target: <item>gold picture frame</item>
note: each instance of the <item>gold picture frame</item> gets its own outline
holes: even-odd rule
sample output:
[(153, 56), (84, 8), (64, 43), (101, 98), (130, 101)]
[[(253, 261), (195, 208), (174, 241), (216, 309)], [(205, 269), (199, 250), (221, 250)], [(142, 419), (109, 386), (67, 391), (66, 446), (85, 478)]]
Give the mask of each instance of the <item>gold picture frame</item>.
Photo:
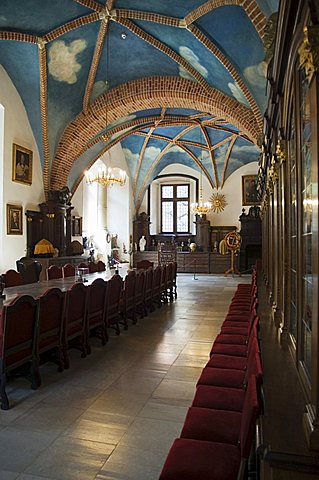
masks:
[(259, 205), (260, 203), (258, 196), (257, 185), (257, 176), (255, 175), (245, 175), (243, 176), (242, 177), (242, 205), (245, 206), (255, 205)]
[(32, 185), (32, 176), (33, 156), (33, 151), (26, 148), (13, 143), (12, 173), (12, 181), (28, 185)]
[(23, 233), (23, 225), (22, 210), (22, 206), (17, 205), (7, 204), (7, 211), (6, 209), (7, 217), (7, 234), (10, 235), (22, 235)]

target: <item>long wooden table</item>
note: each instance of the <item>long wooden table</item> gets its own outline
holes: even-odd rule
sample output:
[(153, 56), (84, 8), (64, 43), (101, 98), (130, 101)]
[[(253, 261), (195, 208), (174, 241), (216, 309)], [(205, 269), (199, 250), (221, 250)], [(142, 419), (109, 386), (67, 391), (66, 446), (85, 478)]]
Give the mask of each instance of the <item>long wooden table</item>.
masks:
[[(78, 281), (77, 276), (49, 280), (45, 280), (35, 283), (27, 284), (18, 286), (5, 288), (3, 293), (7, 297), (0, 303), (0, 307), (9, 303), (16, 297), (19, 295), (30, 295), (35, 298), (40, 297), (48, 288), (58, 288), (62, 291), (68, 290), (72, 285)], [(106, 269), (105, 271), (85, 274), (84, 279), (85, 277), (84, 285), (90, 285), (95, 279), (100, 278), (107, 281), (114, 275), (116, 269)], [(122, 264), (118, 266), (118, 273), (124, 278), (126, 275), (129, 268), (129, 264)]]

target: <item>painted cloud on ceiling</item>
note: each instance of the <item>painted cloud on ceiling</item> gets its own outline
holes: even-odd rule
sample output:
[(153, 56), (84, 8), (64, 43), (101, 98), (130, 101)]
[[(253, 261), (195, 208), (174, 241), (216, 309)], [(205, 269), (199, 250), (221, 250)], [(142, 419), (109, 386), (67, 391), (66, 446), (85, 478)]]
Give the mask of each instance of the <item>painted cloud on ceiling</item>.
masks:
[(244, 95), (242, 91), (236, 82), (234, 83), (229, 82), (228, 85), (229, 88), (232, 94), (236, 100), (245, 105), (248, 107), (250, 107), (249, 103)]
[[(189, 48), (185, 46), (180, 46), (179, 48), (179, 52), (182, 57), (190, 64), (191, 64), (193, 68), (197, 70), (203, 77), (207, 78), (208, 74), (208, 72), (206, 68), (202, 65), (201, 65), (199, 61), (199, 57)], [(194, 80), (193, 76), (189, 73), (181, 66), (179, 66), (179, 70), (180, 76), (187, 79)]]
[(87, 41), (82, 39), (78, 39), (73, 41), (67, 46), (64, 41), (60, 40), (53, 43), (49, 50), (49, 57), (48, 68), (49, 72), (56, 81), (65, 82), (69, 84), (73, 84), (77, 82), (77, 74), (81, 69), (81, 64), (77, 62), (76, 55), (83, 51), (87, 45)]

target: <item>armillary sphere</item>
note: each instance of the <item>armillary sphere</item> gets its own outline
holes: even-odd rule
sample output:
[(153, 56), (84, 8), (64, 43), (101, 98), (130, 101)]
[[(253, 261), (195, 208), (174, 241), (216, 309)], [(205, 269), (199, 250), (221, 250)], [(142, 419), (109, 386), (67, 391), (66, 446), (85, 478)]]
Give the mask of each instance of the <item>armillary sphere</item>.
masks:
[(233, 275), (235, 273), (240, 276), (241, 276), (241, 274), (235, 266), (235, 252), (239, 250), (241, 246), (241, 236), (236, 231), (232, 231), (228, 233), (227, 233), (225, 237), (225, 242), (227, 247), (231, 252), (231, 268), (225, 272), (225, 276), (227, 276), (229, 272)]

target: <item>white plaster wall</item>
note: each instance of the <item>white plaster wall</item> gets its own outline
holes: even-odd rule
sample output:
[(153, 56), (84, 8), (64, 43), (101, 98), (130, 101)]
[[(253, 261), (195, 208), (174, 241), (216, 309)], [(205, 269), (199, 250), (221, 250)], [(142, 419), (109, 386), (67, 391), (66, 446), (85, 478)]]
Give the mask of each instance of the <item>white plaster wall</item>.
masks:
[[(107, 194), (107, 225), (109, 233), (114, 235), (118, 234), (118, 245), (120, 249), (120, 258), (129, 262), (129, 254), (124, 254), (123, 250), (124, 244), (127, 251), (130, 249), (130, 237), (132, 234), (132, 225), (134, 208), (131, 181), (128, 177), (125, 184), (123, 187), (115, 185), (108, 189)], [(128, 169), (124, 154), (120, 142), (111, 149), (109, 157), (106, 162), (108, 166), (121, 168), (128, 172)]]
[[(3, 190), (1, 198), (1, 218), (0, 223), (1, 229), (0, 234), (2, 238), (2, 247), (0, 250), (0, 269), (2, 272), (10, 268), (16, 268), (15, 261), (26, 254), (26, 218), (24, 214), (26, 210), (39, 210), (39, 204), (45, 200), (43, 186), (42, 170), (37, 146), (26, 112), (24, 105), (15, 87), (3, 67), (0, 64), (0, 103), (4, 108), (3, 162)], [(32, 186), (17, 183), (12, 181), (12, 148), (14, 142), (33, 151)], [(7, 203), (17, 205), (22, 205), (23, 209), (23, 235), (7, 235), (6, 218), (6, 207)]]
[[(239, 217), (242, 212), (242, 175), (253, 175), (258, 173), (258, 162), (253, 162), (236, 170), (226, 181), (222, 189), (212, 189), (208, 181), (204, 176), (200, 179), (201, 176), (199, 172), (189, 167), (178, 164), (173, 164), (166, 167), (161, 173), (161, 175), (168, 174), (192, 175), (202, 182), (203, 196), (204, 201), (208, 201), (213, 193), (219, 193), (225, 195), (226, 199), (227, 205), (224, 211), (218, 214), (212, 212), (207, 215), (207, 219), (211, 222), (211, 225), (221, 226), (232, 225), (240, 227)], [(169, 179), (158, 179), (154, 181), (151, 187), (150, 204), (150, 218), (151, 220), (150, 233), (155, 234), (159, 232), (160, 213), (159, 206), (159, 197), (160, 191), (159, 186), (161, 182), (174, 181), (174, 176)], [(191, 202), (195, 201), (195, 193), (194, 182), (190, 179), (186, 180), (190, 182), (191, 188), (190, 194), (191, 198)], [(141, 206), (140, 211), (147, 211), (147, 194), (145, 194)], [(176, 177), (176, 182), (180, 182), (182, 177)], [(194, 234), (194, 225), (191, 219), (191, 226)], [(249, 207), (245, 207), (247, 212)]]

